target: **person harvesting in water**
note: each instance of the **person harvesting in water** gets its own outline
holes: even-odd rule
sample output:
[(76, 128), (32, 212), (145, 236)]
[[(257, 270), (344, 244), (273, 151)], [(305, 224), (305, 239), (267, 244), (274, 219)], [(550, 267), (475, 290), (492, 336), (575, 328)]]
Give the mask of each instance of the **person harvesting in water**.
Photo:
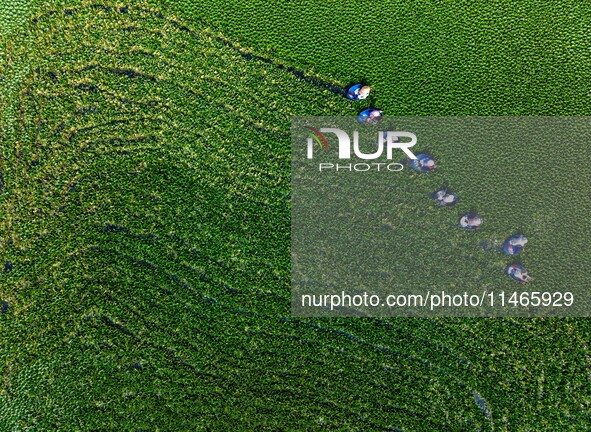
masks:
[(481, 217), (479, 215), (473, 214), (466, 214), (460, 218), (459, 223), (460, 227), (461, 227), (468, 230), (474, 230), (482, 225), (483, 221)]
[(415, 159), (411, 160), (411, 167), (415, 170), (419, 172), (428, 172), (433, 171), (436, 167), (436, 163), (433, 157), (429, 155), (425, 154), (418, 154)]
[(445, 189), (442, 189), (435, 192), (432, 196), (440, 205), (445, 206), (452, 206), (456, 204), (458, 200), (458, 197), (454, 193), (449, 191)]
[(377, 124), (381, 120), (382, 116), (382, 111), (374, 108), (371, 108), (364, 110), (358, 115), (357, 120), (361, 123)]
[(351, 100), (361, 100), (365, 99), (369, 96), (370, 90), (371, 90), (369, 86), (361, 84), (356, 84), (347, 89), (346, 97)]
[(518, 255), (521, 251), (528, 241), (526, 237), (520, 234), (507, 238), (503, 245), (503, 250), (506, 254), (513, 255)]
[(529, 275), (527, 271), (522, 265), (516, 264), (508, 265), (505, 270), (506, 274), (516, 281), (520, 282), (524, 282), (526, 283), (531, 281), (533, 279)]

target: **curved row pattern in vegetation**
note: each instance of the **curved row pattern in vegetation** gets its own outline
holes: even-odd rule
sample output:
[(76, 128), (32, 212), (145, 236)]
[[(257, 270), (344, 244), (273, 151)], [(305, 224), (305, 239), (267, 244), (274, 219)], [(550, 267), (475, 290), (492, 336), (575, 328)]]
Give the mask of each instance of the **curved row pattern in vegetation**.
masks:
[[(128, 4), (84, 2), (41, 12), (28, 25), (36, 51), (16, 101), (18, 124), (15, 135), (3, 135), (0, 255), (12, 263), (0, 273), (0, 295), (8, 305), (0, 315), (1, 335), (0, 372), (4, 378), (0, 400), (0, 422), (8, 430), (233, 430), (276, 429), (299, 430), (582, 430), (590, 421), (588, 322), (573, 320), (303, 320), (289, 317), (289, 116), (353, 114), (348, 102), (333, 92), (344, 83), (331, 83), (257, 56), (206, 29), (198, 29), (136, 1)], [(424, 209), (412, 177), (401, 188), (399, 216), (411, 230), (417, 213), (433, 226), (444, 227), (446, 217)], [(457, 272), (470, 274), (476, 254), (457, 262)], [(15, 37), (7, 48), (15, 59), (24, 52)], [(412, 268), (413, 258), (400, 256), (401, 272)], [(495, 271), (484, 267), (475, 277), (497, 278)], [(434, 249), (442, 257), (448, 254), (445, 237)], [(472, 240), (456, 235), (455, 243), (473, 246)]]

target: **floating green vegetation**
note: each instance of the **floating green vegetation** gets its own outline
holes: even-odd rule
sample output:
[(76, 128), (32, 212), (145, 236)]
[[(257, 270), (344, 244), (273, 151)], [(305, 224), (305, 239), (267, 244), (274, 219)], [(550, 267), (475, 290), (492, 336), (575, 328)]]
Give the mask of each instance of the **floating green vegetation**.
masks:
[[(16, 116), (2, 122), (0, 220), (0, 298), (0, 372), (4, 378), (0, 398), (0, 423), (5, 430), (381, 430), (584, 430), (590, 422), (590, 324), (583, 320), (305, 320), (289, 317), (289, 205), (290, 191), (289, 118), (294, 115), (355, 115), (357, 108), (337, 93), (347, 82), (301, 64), (277, 60), (270, 52), (249, 50), (218, 32), (141, 3), (79, 2), (39, 10), (20, 35), (6, 40), (2, 77), (25, 57), (29, 66), (17, 92), (4, 93)], [(440, 148), (439, 159), (448, 161), (446, 175), (466, 190), (457, 191), (470, 199), (481, 189), (485, 210), (494, 208), (501, 219), (482, 235), (503, 237), (519, 222), (538, 228), (537, 237), (564, 247), (567, 239), (556, 238), (551, 212), (536, 213), (530, 223), (511, 211), (489, 188), (500, 183), (494, 175), (466, 179), (494, 157), (494, 149), (473, 157), (474, 172), (462, 174), (462, 160), (452, 149)], [(502, 257), (498, 263), (470, 237), (458, 233), (453, 247), (445, 237), (435, 242), (440, 253), (462, 247), (469, 256), (456, 265), (462, 275), (475, 274), (486, 284), (514, 285), (502, 275)], [(426, 208), (432, 180), (406, 176), (400, 188), (408, 191), (396, 215), (403, 221), (425, 218), (417, 229), (442, 226), (449, 215)], [(543, 188), (548, 178), (532, 167), (530, 188)], [(544, 254), (533, 250), (529, 258), (541, 268)], [(566, 187), (581, 187), (565, 170)], [(411, 249), (401, 256), (402, 265), (411, 265)], [(25, 35), (34, 47), (21, 43)]]

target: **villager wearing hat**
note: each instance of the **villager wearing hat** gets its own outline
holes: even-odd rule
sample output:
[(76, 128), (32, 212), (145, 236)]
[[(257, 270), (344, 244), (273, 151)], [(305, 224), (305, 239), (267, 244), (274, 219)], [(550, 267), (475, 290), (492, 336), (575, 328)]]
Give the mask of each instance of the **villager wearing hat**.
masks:
[(354, 101), (366, 99), (369, 95), (371, 90), (369, 86), (362, 84), (355, 84), (348, 89), (346, 95), (347, 98)]

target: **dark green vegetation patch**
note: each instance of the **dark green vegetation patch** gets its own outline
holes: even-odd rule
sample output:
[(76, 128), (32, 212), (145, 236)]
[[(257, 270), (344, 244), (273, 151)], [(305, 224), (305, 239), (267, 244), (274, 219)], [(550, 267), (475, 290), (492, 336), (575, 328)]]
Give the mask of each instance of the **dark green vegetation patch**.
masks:
[[(583, 430), (590, 424), (590, 328), (587, 320), (302, 320), (289, 317), (289, 118), (293, 115), (351, 115), (355, 109), (334, 91), (347, 82), (323, 79), (323, 75), (242, 48), (216, 33), (142, 4), (75, 2), (66, 6), (40, 10), (20, 36), (6, 41), (2, 77), (25, 58), (29, 69), (11, 104), (17, 120), (2, 122), (0, 256), (6, 264), (0, 273), (1, 331), (0, 372), (3, 378), (0, 400), (1, 430), (194, 430), (208, 426), (213, 430), (397, 430)], [(503, 233), (511, 223), (494, 228)], [(35, 43), (31, 51), (23, 39)]]

